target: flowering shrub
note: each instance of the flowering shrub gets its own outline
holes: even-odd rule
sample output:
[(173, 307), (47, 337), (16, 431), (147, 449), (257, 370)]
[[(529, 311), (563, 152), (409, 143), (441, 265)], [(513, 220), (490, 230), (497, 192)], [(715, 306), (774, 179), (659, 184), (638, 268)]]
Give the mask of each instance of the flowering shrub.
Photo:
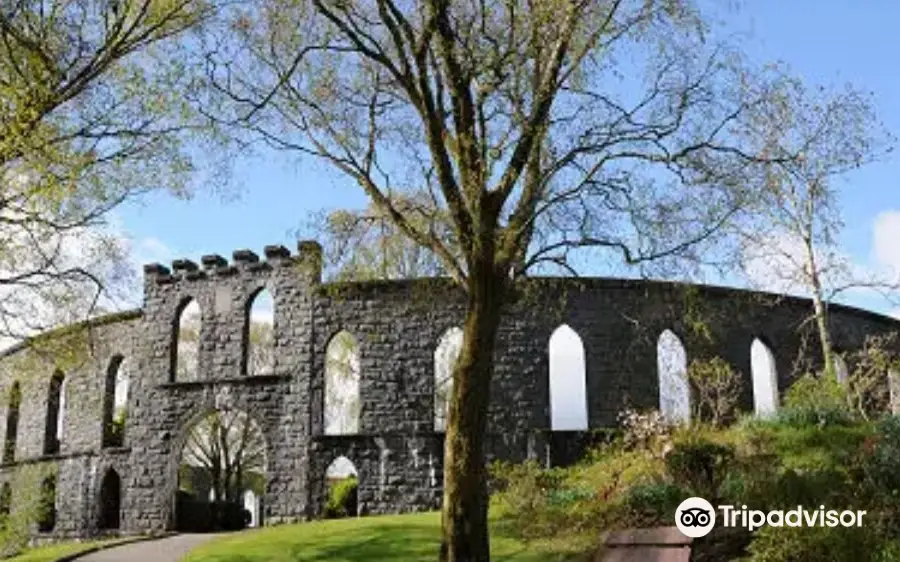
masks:
[(661, 457), (670, 446), (672, 435), (677, 426), (668, 420), (657, 410), (652, 410), (643, 412), (632, 409), (626, 409), (619, 414), (617, 419), (623, 430), (623, 443), (627, 449), (646, 449)]

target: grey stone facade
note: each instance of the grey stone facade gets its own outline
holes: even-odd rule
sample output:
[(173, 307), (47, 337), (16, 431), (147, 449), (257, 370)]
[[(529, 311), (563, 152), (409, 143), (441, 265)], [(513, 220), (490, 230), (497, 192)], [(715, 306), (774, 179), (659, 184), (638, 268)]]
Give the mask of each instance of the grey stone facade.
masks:
[[(22, 346), (0, 358), (0, 394), (6, 396), (16, 380), (22, 388), (14, 460), (0, 467), (0, 482), (11, 482), (21, 466), (40, 465), (57, 472), (57, 517), (52, 536), (86, 536), (98, 532), (101, 481), (108, 470), (115, 469), (122, 481), (121, 533), (169, 529), (173, 525), (177, 470), (187, 427), (205, 413), (218, 408), (238, 408), (252, 415), (267, 441), (267, 483), (264, 519), (266, 524), (315, 518), (323, 508), (326, 467), (340, 454), (352, 460), (359, 473), (359, 504), (361, 513), (404, 512), (438, 507), (441, 495), (443, 438), (433, 431), (434, 349), (446, 329), (463, 324), (464, 302), (461, 292), (444, 280), (414, 280), (341, 285), (321, 283), (321, 249), (314, 243), (302, 242), (296, 255), (281, 247), (267, 247), (263, 259), (248, 251), (236, 252), (231, 263), (218, 256), (205, 256), (199, 265), (180, 259), (172, 267), (146, 266), (143, 309), (88, 323), (89, 355), (72, 364), (60, 365), (57, 357)], [(777, 362), (780, 390), (789, 386), (793, 362), (812, 326), (803, 323), (812, 308), (807, 300), (723, 288), (613, 279), (539, 279), (525, 281), (505, 312), (498, 340), (491, 404), (489, 456), (512, 460), (534, 458), (556, 463), (576, 458), (586, 441), (584, 432), (549, 432), (548, 338), (562, 322), (576, 330), (584, 343), (589, 427), (610, 427), (625, 405), (647, 408), (658, 406), (656, 339), (667, 327), (680, 336), (690, 358), (721, 356), (746, 377), (744, 405), (751, 409), (750, 346), (755, 337), (769, 344)], [(324, 359), (327, 342), (340, 330), (352, 332), (360, 346), (360, 434), (345, 436), (323, 436)], [(248, 306), (256, 293), (266, 287), (274, 298), (275, 373), (246, 377), (245, 347)], [(116, 356), (126, 357), (132, 374), (123, 446), (103, 447), (103, 405), (109, 366)], [(198, 300), (202, 314), (198, 381), (173, 381), (173, 336), (179, 310), (189, 298)], [(836, 348), (846, 351), (860, 346), (865, 336), (900, 329), (899, 321), (861, 310), (833, 305), (831, 312)], [(44, 455), (49, 380), (57, 368), (65, 372), (65, 429), (58, 454)], [(698, 321), (710, 330), (712, 342), (696, 336)], [(7, 401), (0, 406), (0, 419), (6, 420)], [(816, 361), (814, 344), (808, 354)]]

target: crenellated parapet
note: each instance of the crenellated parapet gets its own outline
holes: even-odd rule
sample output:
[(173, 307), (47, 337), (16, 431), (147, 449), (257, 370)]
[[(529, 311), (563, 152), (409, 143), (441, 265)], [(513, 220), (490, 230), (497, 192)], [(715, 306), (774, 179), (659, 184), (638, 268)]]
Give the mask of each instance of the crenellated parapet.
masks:
[(146, 264), (143, 268), (145, 283), (161, 285), (184, 281), (191, 281), (212, 278), (228, 277), (246, 271), (254, 272), (295, 266), (312, 283), (321, 283), (322, 263), (322, 247), (318, 242), (311, 240), (298, 241), (298, 252), (294, 254), (284, 245), (266, 245), (263, 251), (263, 259), (255, 252), (249, 249), (238, 249), (233, 252), (231, 263), (219, 254), (210, 254), (202, 256), (199, 265), (191, 259), (183, 258), (173, 260), (170, 267), (157, 263)]

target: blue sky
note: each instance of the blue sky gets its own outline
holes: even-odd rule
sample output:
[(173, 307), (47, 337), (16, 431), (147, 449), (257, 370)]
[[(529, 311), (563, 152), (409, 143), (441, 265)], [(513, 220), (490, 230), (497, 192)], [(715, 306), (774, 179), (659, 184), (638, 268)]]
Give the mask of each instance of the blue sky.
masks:
[[(314, 161), (288, 162), (276, 156), (237, 164), (240, 191), (230, 198), (202, 191), (189, 201), (177, 200), (162, 192), (118, 210), (115, 215), (132, 239), (137, 259), (168, 261), (179, 256), (198, 260), (202, 254), (219, 253), (228, 257), (234, 249), (248, 248), (260, 253), (266, 244), (283, 244), (294, 249), (297, 242), (294, 233), (310, 212), (325, 208), (364, 206), (365, 199), (355, 186)], [(900, 36), (895, 25), (900, 19), (900, 3), (883, 0), (850, 3), (843, 0), (750, 0), (736, 13), (728, 14), (727, 28), (740, 36), (747, 54), (756, 62), (782, 61), (810, 82), (838, 85), (848, 82), (875, 94), (880, 118), (894, 134), (900, 133), (900, 73), (895, 72), (894, 55), (900, 52)], [(900, 153), (848, 176), (841, 199), (846, 227), (841, 244), (854, 261), (864, 266), (875, 264), (873, 223), (880, 216), (886, 226), (881, 240), (882, 258), (898, 260), (892, 265), (900, 266), (900, 237)], [(888, 306), (873, 299), (860, 298), (855, 303), (887, 312)], [(884, 215), (892, 210), (899, 212), (896, 216)]]

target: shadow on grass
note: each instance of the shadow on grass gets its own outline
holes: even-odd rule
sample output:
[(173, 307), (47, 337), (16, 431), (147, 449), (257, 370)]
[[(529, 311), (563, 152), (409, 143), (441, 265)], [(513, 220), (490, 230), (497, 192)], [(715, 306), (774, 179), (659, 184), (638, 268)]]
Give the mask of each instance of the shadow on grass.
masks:
[[(424, 524), (417, 521), (376, 523), (370, 520), (357, 527), (348, 526), (337, 532), (330, 528), (328, 533), (312, 532), (312, 528), (299, 526), (289, 532), (279, 532), (277, 536), (252, 538), (246, 534), (238, 540), (217, 545), (214, 552), (198, 552), (190, 558), (191, 562), (383, 562), (432, 562), (437, 560), (440, 541), (440, 528), (432, 523)], [(503, 537), (494, 537), (492, 541), (492, 560), (499, 562), (542, 562), (553, 559), (538, 552), (530, 553), (528, 546)]]

